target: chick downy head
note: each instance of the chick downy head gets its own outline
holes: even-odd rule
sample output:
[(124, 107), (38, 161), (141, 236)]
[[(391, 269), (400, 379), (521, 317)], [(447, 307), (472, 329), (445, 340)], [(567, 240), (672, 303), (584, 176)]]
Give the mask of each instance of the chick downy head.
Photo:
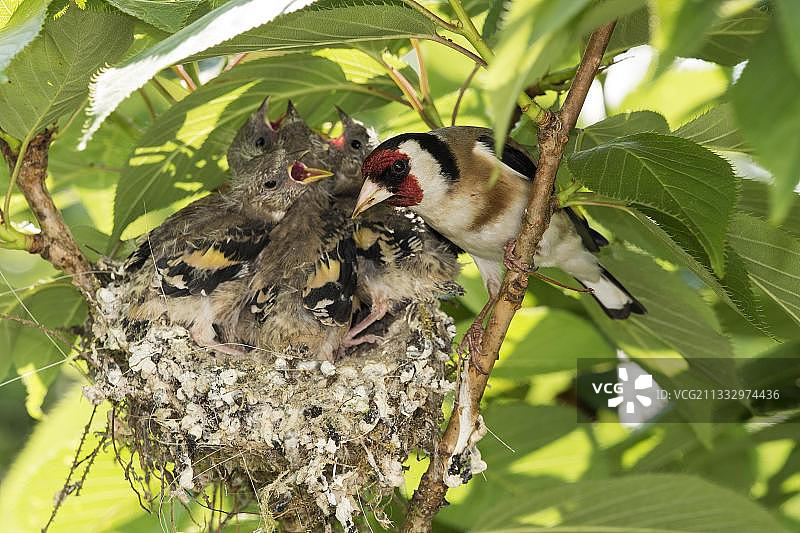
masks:
[(250, 115), (244, 125), (238, 131), (227, 152), (228, 165), (232, 175), (235, 176), (245, 169), (247, 163), (253, 159), (262, 156), (272, 149), (277, 140), (276, 123), (271, 123), (268, 117), (269, 97), (267, 97), (256, 111)]
[(241, 165), (231, 184), (230, 199), (241, 204), (248, 212), (268, 218), (272, 213), (283, 213), (301, 196), (311, 188), (318, 187), (317, 183), (334, 174), (327, 169), (314, 167), (301, 161), (308, 151), (289, 152), (280, 144), (274, 147), (267, 153), (249, 160)]
[(365, 157), (370, 153), (377, 143), (377, 136), (376, 132), (348, 115), (341, 109), (336, 107), (343, 127), (341, 135), (329, 141), (331, 157), (339, 171), (338, 181), (343, 181), (342, 185), (360, 185), (361, 179), (361, 165)]

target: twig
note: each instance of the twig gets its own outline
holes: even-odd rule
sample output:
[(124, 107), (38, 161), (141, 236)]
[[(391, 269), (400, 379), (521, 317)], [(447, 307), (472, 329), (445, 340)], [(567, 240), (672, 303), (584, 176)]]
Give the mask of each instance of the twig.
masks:
[(171, 68), (176, 74), (179, 77), (183, 80), (190, 92), (194, 92), (197, 88), (197, 86), (194, 81), (182, 65), (175, 65)]
[(46, 532), (53, 521), (60, 507), (63, 503), (67, 496), (76, 490), (80, 490), (80, 486), (85, 478), (86, 473), (83, 474), (81, 480), (74, 484), (70, 483), (72, 477), (81, 462), (78, 458), (84, 445), (89, 432), (98, 407), (94, 406), (88, 422), (85, 426), (77, 449), (62, 489), (57, 493), (55, 505), (47, 522), (42, 529), (42, 533)]
[(457, 117), (459, 110), (461, 102), (466, 91), (469, 87), (480, 66), (476, 64), (460, 88), (458, 94), (457, 99), (454, 105), (451, 117), (451, 125), (455, 126)]
[[(433, 518), (443, 504), (447, 489), (444, 480), (449, 462), (461, 431), (473, 432), (480, 423), (479, 404), (509, 325), (525, 294), (528, 282), (527, 273), (510, 270), (505, 275), (498, 298), (482, 340), (480, 352), (475, 360), (464, 369), (456, 402), (447, 426), (426, 472), (412, 498), (403, 531), (408, 533), (430, 532)], [(515, 252), (524, 261), (531, 263), (537, 246), (549, 223), (554, 205), (552, 193), (556, 175), (570, 131), (574, 126), (614, 28), (613, 22), (599, 28), (591, 35), (563, 106), (556, 115), (548, 113), (540, 122), (539, 135), (540, 158), (520, 232), (516, 239)], [(469, 426), (462, 429), (462, 417)], [(465, 402), (458, 401), (458, 396), (465, 397)]]
[(47, 173), (48, 156), (53, 130), (46, 129), (31, 138), (28, 143), (23, 143), (26, 149), (14, 157), (3, 150), (10, 169), (19, 168), (16, 183), (37, 219), (41, 230), (40, 234), (29, 236), (25, 249), (31, 253), (39, 255), (63, 272), (73, 275), (71, 282), (87, 296), (93, 295), (96, 287), (96, 278), (90, 273), (92, 269), (80, 250), (58, 209), (55, 205), (45, 184)]
[(16, 316), (0, 313), (0, 320), (7, 320), (19, 323), (19, 324), (38, 329), (49, 335), (57, 338), (61, 341), (68, 347), (72, 346), (73, 342), (65, 337), (62, 333), (46, 327), (33, 321)]
[(226, 65), (223, 69), (223, 72), (227, 72), (239, 64), (248, 54), (248, 52), (243, 52), (235, 55), (231, 57)]

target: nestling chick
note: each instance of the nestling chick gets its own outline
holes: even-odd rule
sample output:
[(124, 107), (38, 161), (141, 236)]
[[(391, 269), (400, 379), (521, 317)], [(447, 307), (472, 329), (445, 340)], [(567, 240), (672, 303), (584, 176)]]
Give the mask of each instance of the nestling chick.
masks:
[(336, 195), (351, 194), (355, 195), (360, 188), (363, 180), (361, 174), (361, 166), (364, 159), (372, 150), (377, 143), (377, 134), (362, 123), (352, 118), (337, 106), (336, 109), (342, 123), (343, 130), (339, 136), (328, 141), (329, 147), (327, 157), (324, 161), (327, 168), (336, 168), (336, 179), (334, 183), (334, 191)]
[[(360, 301), (370, 305), (370, 313), (350, 330), (343, 341), (344, 346), (376, 341), (377, 337), (370, 335), (357, 336), (400, 304), (409, 301), (429, 301), (462, 294), (464, 290), (454, 281), (460, 270), (457, 247), (434, 233), (420, 217), (409, 211), (385, 205), (376, 207), (356, 222), (354, 237), (358, 258), (358, 274), (357, 295)], [(351, 198), (341, 203), (350, 213), (355, 203)]]
[(252, 280), (244, 280), (231, 290), (239, 294), (232, 313), (224, 322), (223, 337), (261, 349), (284, 351), (288, 346), (305, 347), (319, 359), (334, 360), (344, 336), (349, 328), (355, 303), (356, 275), (355, 246), (351, 235), (352, 225), (346, 212), (332, 207), (327, 191), (320, 186), (296, 202), (284, 218), (269, 234), (270, 244), (260, 253), (253, 266), (255, 274)]
[[(453, 281), (460, 270), (457, 260), (458, 249), (429, 228), (421, 218), (406, 210), (385, 205), (372, 210), (357, 221), (354, 236), (358, 257), (358, 277), (357, 294), (359, 301), (369, 305), (370, 313), (353, 327), (342, 342), (345, 347), (379, 339), (373, 335), (358, 335), (403, 302), (431, 300), (460, 293), (462, 289)], [(341, 195), (336, 202), (340, 209), (351, 213), (354, 205), (353, 197), (362, 182), (360, 164), (375, 145), (376, 134), (337, 107), (337, 111), (343, 126), (342, 134), (330, 141), (332, 158), (328, 160), (336, 169), (335, 191)]]
[(310, 184), (331, 175), (326, 171), (309, 167), (297, 161), (279, 146), (273, 146), (269, 153), (250, 157), (236, 172), (228, 190), (205, 197), (180, 210), (143, 238), (139, 247), (129, 258), (125, 267), (132, 288), (129, 320), (153, 320), (165, 313), (171, 321), (188, 327), (193, 338), (200, 346), (212, 346), (220, 352), (239, 353), (237, 349), (217, 345), (214, 326), (218, 316), (230, 303), (224, 285), (251, 275), (253, 260), (269, 242), (269, 232), (284, 215), (295, 200), (306, 192)]
[[(524, 150), (513, 142), (507, 143), (499, 162), (494, 151), (494, 140), (490, 129), (460, 126), (444, 128), (425, 133), (409, 133), (400, 135), (383, 142), (365, 160), (362, 171), (366, 179), (354, 211), (354, 216), (385, 200), (393, 206), (405, 206), (421, 216), (433, 228), (472, 256), (480, 272), (492, 300), (497, 298), (501, 281), (501, 266), (506, 258), (504, 252), (518, 233), (536, 167)], [(537, 267), (559, 267), (587, 287), (609, 317), (617, 319), (627, 318), (631, 313), (644, 314), (646, 310), (598, 261), (593, 253), (608, 242), (569, 208), (555, 211), (533, 259)], [(488, 185), (494, 166), (499, 165), (500, 173), (497, 183)], [(506, 267), (514, 268), (514, 262), (506, 260)]]

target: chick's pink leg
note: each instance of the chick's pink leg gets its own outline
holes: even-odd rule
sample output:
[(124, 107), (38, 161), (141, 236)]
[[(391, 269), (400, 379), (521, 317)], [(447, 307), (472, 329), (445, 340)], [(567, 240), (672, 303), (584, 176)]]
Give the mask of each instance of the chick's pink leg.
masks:
[(369, 315), (352, 327), (345, 336), (342, 342), (342, 347), (349, 347), (358, 345), (364, 343), (374, 343), (380, 341), (380, 337), (373, 335), (363, 335), (357, 338), (357, 336), (375, 322), (383, 318), (389, 310), (387, 302), (381, 301), (373, 302)]

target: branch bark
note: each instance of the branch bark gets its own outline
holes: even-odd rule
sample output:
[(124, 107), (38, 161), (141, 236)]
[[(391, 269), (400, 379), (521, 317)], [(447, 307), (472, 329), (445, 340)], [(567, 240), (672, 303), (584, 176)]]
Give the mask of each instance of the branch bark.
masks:
[[(433, 518), (443, 504), (447, 489), (444, 480), (459, 437), (466, 431), (470, 434), (480, 431), (481, 421), (479, 405), (503, 341), (515, 312), (519, 309), (527, 288), (528, 276), (524, 273), (508, 271), (504, 278), (499, 297), (493, 308), (492, 315), (483, 336), (481, 349), (477, 359), (463, 369), (453, 412), (427, 470), (413, 496), (403, 529), (407, 533), (431, 532)], [(615, 24), (611, 22), (599, 28), (591, 35), (563, 106), (557, 114), (549, 114), (540, 122), (539, 135), (540, 158), (523, 221), (515, 246), (516, 254), (531, 265), (537, 246), (549, 224), (555, 203), (552, 193), (557, 172), (570, 132), (574, 127), (590, 86), (597, 72)]]
[(23, 157), (22, 165), (17, 181), (17, 185), (37, 219), (41, 233), (30, 236), (26, 249), (29, 253), (37, 254), (67, 274), (72, 275), (72, 283), (83, 292), (85, 296), (92, 296), (96, 288), (96, 280), (92, 274), (90, 265), (83, 255), (54, 203), (45, 183), (47, 171), (49, 148), (54, 131), (47, 129), (32, 138), (24, 154), (15, 154), (5, 142), (0, 141), (0, 148), (10, 168), (13, 169), (18, 157)]

